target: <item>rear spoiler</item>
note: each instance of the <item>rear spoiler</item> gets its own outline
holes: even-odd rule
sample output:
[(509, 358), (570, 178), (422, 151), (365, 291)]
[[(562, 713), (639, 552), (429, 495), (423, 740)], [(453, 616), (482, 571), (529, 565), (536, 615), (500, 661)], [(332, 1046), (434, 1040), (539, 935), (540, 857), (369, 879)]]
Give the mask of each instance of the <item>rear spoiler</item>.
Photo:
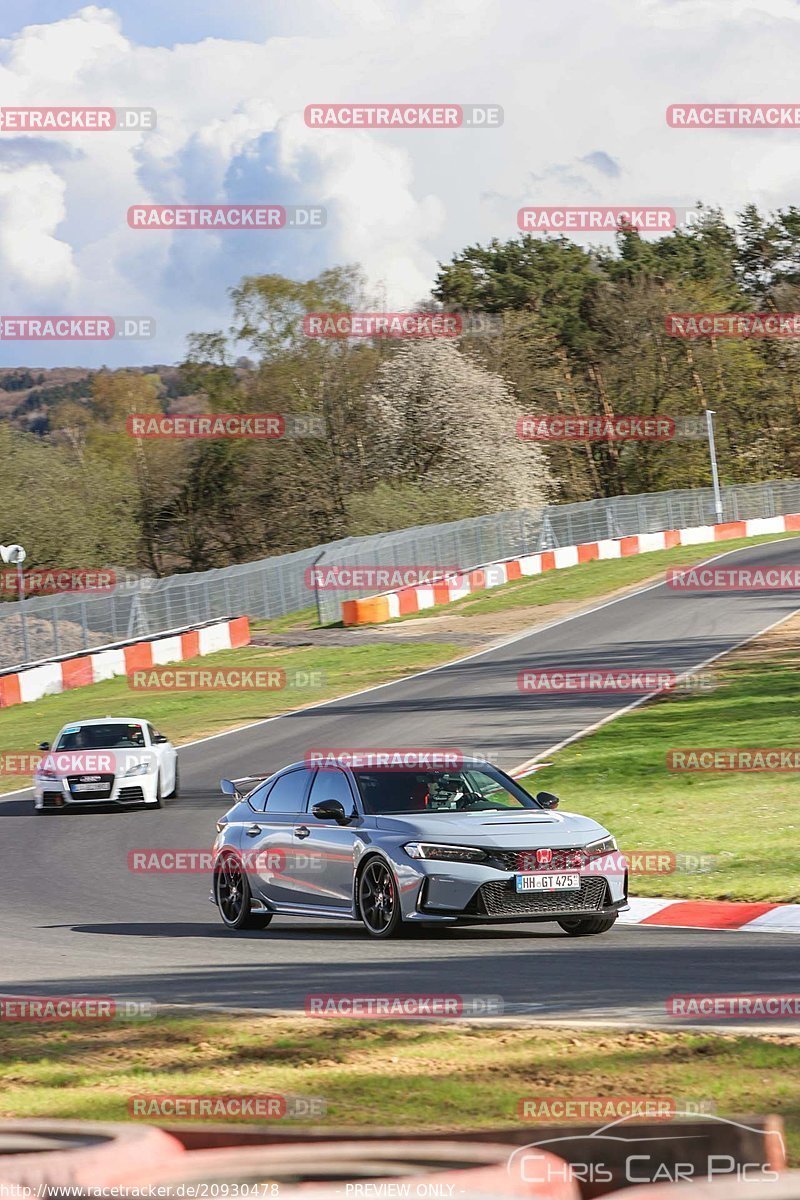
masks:
[(263, 774), (243, 777), (237, 779), (231, 780), (224, 778), (220, 780), (220, 784), (221, 792), (225, 795), (234, 796), (243, 800), (256, 784), (271, 777), (272, 772)]

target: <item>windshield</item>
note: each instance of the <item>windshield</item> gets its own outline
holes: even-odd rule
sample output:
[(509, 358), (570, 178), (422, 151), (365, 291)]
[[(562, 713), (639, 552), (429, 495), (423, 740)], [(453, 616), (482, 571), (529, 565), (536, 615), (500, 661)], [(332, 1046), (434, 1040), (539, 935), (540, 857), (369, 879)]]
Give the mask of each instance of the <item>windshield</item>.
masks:
[(537, 809), (541, 807), (523, 788), (494, 768), (488, 765), (481, 768), (464, 768), (459, 771), (440, 771), (354, 770), (353, 774), (359, 789), (365, 813), (372, 815), (407, 813), (459, 813), (517, 809)]
[(57, 750), (90, 750), (124, 748), (144, 748), (145, 742), (142, 726), (137, 723), (126, 724), (122, 723), (96, 724), (68, 728), (61, 735), (55, 748)]

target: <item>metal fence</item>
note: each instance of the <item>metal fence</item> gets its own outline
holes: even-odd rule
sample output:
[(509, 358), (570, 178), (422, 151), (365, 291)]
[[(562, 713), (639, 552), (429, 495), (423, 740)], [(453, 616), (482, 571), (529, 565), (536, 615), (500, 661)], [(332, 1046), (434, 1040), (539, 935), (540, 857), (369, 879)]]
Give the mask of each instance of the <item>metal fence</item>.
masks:
[[(156, 634), (227, 615), (246, 614), (254, 618), (274, 618), (315, 606), (323, 623), (339, 621), (342, 600), (382, 590), (369, 581), (360, 587), (315, 588), (312, 570), (341, 579), (345, 568), (465, 568), (524, 553), (610, 537), (711, 524), (715, 522), (713, 493), (711, 488), (654, 493), (515, 511), (437, 525), (422, 526), (386, 534), (342, 540), (293, 553), (206, 572), (118, 583), (112, 593), (95, 595), (61, 595), (0, 604), (0, 670), (119, 641)], [(723, 520), (742, 520), (800, 511), (800, 479), (722, 488)]]

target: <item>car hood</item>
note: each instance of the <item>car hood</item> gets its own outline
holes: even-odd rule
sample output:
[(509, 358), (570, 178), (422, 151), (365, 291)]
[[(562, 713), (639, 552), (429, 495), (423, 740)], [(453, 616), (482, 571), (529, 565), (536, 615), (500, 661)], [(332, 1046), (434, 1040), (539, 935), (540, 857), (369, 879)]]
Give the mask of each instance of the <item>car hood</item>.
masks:
[(608, 831), (593, 819), (574, 813), (549, 811), (517, 810), (512, 813), (436, 814), (375, 817), (376, 828), (383, 832), (422, 840), (426, 839), (463, 845), (477, 845), (502, 849), (530, 848), (538, 846), (565, 847), (584, 844), (608, 835)]

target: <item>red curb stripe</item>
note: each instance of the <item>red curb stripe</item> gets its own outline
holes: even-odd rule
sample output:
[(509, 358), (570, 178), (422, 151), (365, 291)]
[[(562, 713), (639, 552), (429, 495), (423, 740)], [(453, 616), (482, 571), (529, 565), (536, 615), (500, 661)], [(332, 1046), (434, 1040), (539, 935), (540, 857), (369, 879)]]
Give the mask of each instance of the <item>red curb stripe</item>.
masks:
[(153, 666), (152, 655), (152, 642), (137, 642), (123, 648), (126, 675), (131, 675), (134, 671), (148, 669)]
[(677, 901), (658, 912), (644, 918), (639, 924), (728, 929), (741, 927), (760, 916), (780, 906), (774, 903), (721, 902), (705, 901)]
[(239, 648), (250, 644), (250, 635), (249, 618), (246, 616), (241, 617), (232, 619), (229, 624), (231, 644), (231, 648)]
[(63, 688), (67, 690), (92, 684), (94, 681), (92, 661), (91, 656), (84, 656), (66, 661), (61, 663)]
[(196, 630), (192, 630), (185, 633), (181, 634), (181, 649), (183, 660), (193, 658), (199, 655), (199, 632)]
[(419, 611), (418, 599), (416, 589), (412, 587), (408, 587), (400, 590), (396, 593), (398, 598), (400, 615), (405, 615)]
[(743, 521), (739, 522), (729, 522), (720, 524), (715, 527), (715, 540), (728, 540), (732, 539), (743, 538), (747, 536), (746, 522)]
[(16, 704), (21, 703), (21, 694), (19, 674), (12, 674), (0, 677), (0, 708), (6, 707)]

